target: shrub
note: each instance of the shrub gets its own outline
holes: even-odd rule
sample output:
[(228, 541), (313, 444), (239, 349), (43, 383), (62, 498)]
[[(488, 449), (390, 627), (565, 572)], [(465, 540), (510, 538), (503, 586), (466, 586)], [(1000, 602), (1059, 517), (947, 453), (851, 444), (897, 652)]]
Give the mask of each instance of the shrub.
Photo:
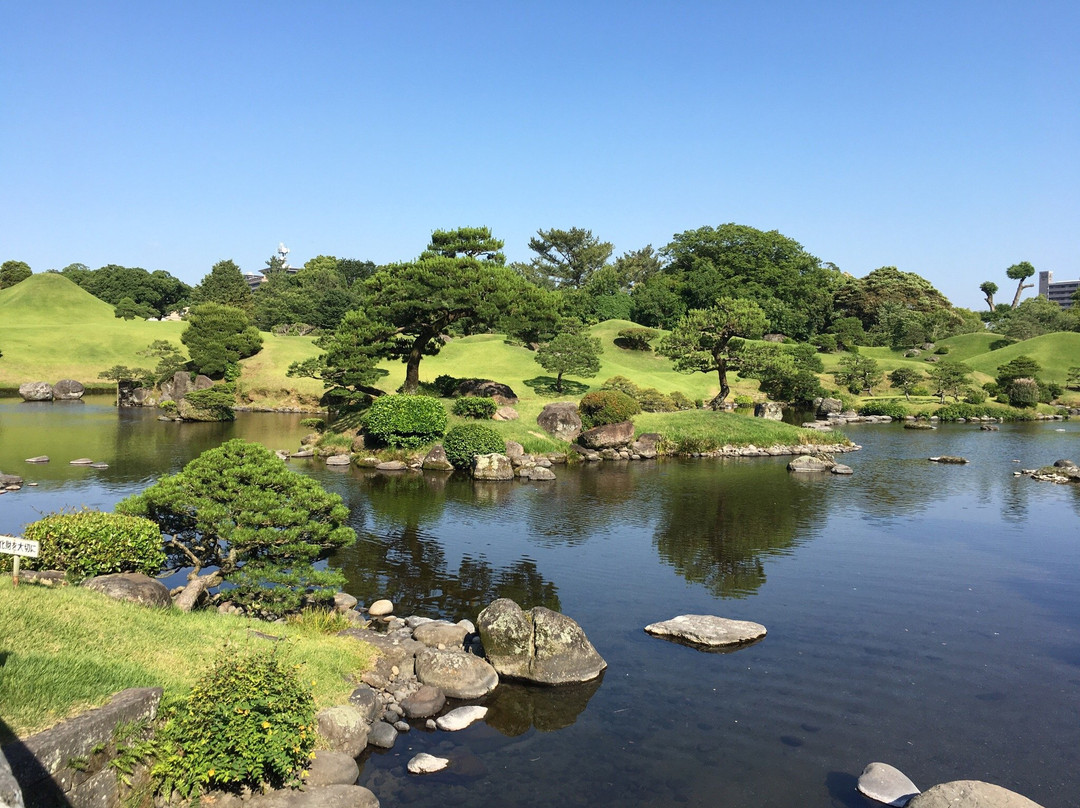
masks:
[(909, 413), (901, 402), (895, 401), (873, 400), (865, 403), (860, 406), (858, 410), (860, 415), (887, 415), (897, 420), (901, 420)]
[(315, 703), (310, 689), (301, 682), (298, 667), (286, 664), (275, 651), (237, 653), (234, 649), (225, 649), (211, 668), (198, 679), (187, 699), (159, 732), (160, 754), (153, 771), (161, 780), (163, 794), (178, 791), (185, 799), (198, 795), (201, 789), (238, 793), (246, 788), (257, 791), (264, 787), (279, 788), (298, 785), (315, 743)]
[(1013, 380), (1007, 389), (1008, 400), (1010, 405), (1018, 408), (1029, 407), (1035, 407), (1039, 401), (1039, 385), (1035, 380), (1028, 378), (1018, 378)]
[(997, 397), (1001, 391), (999, 385), (993, 380), (982, 385), (982, 389), (991, 397)]
[(433, 388), (437, 391), (439, 396), (447, 398), (452, 397), (461, 379), (445, 374), (441, 374), (435, 378), (432, 384)]
[(670, 396), (662, 393), (654, 388), (640, 389), (638, 393), (635, 397), (642, 411), (647, 412), (672, 412), (678, 409), (678, 407)]
[(495, 401), (489, 397), (463, 397), (455, 400), (451, 411), (456, 415), (476, 419), (490, 419), (494, 414), (497, 408)]
[(977, 405), (985, 403), (988, 397), (987, 392), (981, 388), (973, 387), (967, 389), (964, 400), (967, 404)]
[(1061, 385), (1055, 382), (1051, 382), (1042, 386), (1047, 400), (1045, 403), (1061, 397), (1064, 394), (1065, 390)]
[(621, 375), (617, 375), (606, 380), (601, 386), (601, 390), (616, 390), (624, 393), (632, 397), (636, 397), (640, 391), (638, 385), (629, 379)]
[(632, 416), (641, 412), (641, 408), (636, 400), (625, 393), (615, 390), (601, 390), (584, 395), (579, 404), (579, 412), (585, 429), (631, 420)]
[(752, 397), (745, 395), (735, 395), (733, 401), (736, 407), (744, 407), (742, 408), (753, 406), (753, 401)]
[(327, 428), (327, 423), (324, 418), (310, 417), (301, 419), (299, 423), (300, 426), (311, 429), (321, 433)]
[(40, 555), (34, 559), (26, 559), (28, 565), (40, 569), (60, 569), (79, 579), (112, 573), (138, 572), (153, 576), (160, 572), (165, 562), (161, 532), (157, 524), (145, 518), (88, 510), (51, 514), (26, 526), (23, 537), (40, 542)]
[(236, 394), (235, 385), (231, 383), (221, 383), (205, 389), (189, 391), (184, 397), (185, 401), (208, 416), (219, 421), (231, 421), (235, 419), (234, 408)]
[(935, 354), (940, 355), (947, 355), (950, 350), (949, 346), (942, 345), (937, 347), (934, 352)]
[(442, 404), (435, 398), (424, 396), (403, 394), (377, 397), (373, 402), (365, 418), (365, 431), (377, 441), (389, 446), (399, 448), (415, 448), (439, 439), (444, 434), (447, 424), (447, 414)]
[(620, 346), (632, 350), (647, 351), (651, 350), (650, 342), (658, 336), (659, 332), (653, 329), (641, 327), (643, 328), (633, 328), (623, 329), (618, 332), (618, 337)]
[(688, 410), (695, 409), (697, 406), (693, 400), (680, 391), (676, 391), (670, 394), (670, 398), (678, 410)]
[(456, 468), (467, 468), (471, 466), (474, 456), (493, 453), (504, 453), (506, 449), (505, 443), (500, 435), (492, 428), (479, 424), (466, 424), (453, 427), (446, 435), (443, 445), (447, 458)]
[(832, 334), (819, 334), (814, 338), (814, 342), (820, 353), (832, 353), (836, 351), (838, 346), (836, 336)]
[(930, 396), (931, 392), (929, 388), (925, 386), (920, 386), (913, 387), (911, 391), (911, 395), (918, 397), (923, 397)]
[(177, 410), (177, 406), (175, 401), (170, 399), (166, 399), (158, 402), (158, 409), (159, 409), (169, 414), (175, 414)]

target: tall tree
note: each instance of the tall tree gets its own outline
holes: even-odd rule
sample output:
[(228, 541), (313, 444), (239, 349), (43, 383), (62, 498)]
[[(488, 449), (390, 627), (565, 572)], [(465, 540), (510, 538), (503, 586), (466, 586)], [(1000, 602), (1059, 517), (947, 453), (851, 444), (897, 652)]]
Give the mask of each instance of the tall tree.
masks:
[(759, 388), (770, 400), (785, 402), (808, 402), (823, 394), (818, 375), (823, 369), (823, 364), (815, 347), (809, 344), (781, 345), (770, 343), (744, 343), (736, 353), (738, 374), (744, 378), (753, 378), (759, 380)]
[(847, 278), (835, 292), (834, 303), (837, 316), (857, 316), (868, 331), (880, 325), (882, 312), (890, 304), (908, 311), (929, 312), (939, 309), (951, 308), (949, 300), (928, 281), (915, 273), (899, 271), (896, 267), (888, 266), (873, 270), (862, 278)]
[(245, 280), (239, 267), (234, 261), (228, 259), (217, 262), (190, 295), (194, 303), (214, 303), (240, 309), (250, 314), (253, 309), (253, 299), (251, 289)]
[(1011, 307), (1015, 309), (1019, 305), (1021, 296), (1024, 289), (1034, 287), (1033, 283), (1024, 284), (1024, 281), (1035, 274), (1035, 269), (1031, 263), (1027, 261), (1022, 261), (1011, 266), (1006, 270), (1006, 274), (1010, 279), (1018, 281), (1017, 289), (1012, 302)]
[(421, 255), (421, 259), (440, 256), (449, 258), (470, 257), (482, 261), (500, 265), (505, 265), (505, 256), (503, 252), (504, 241), (493, 237), (489, 227), (461, 227), (451, 230), (434, 230), (428, 246)]
[(624, 289), (633, 289), (659, 273), (663, 268), (663, 263), (660, 256), (650, 244), (638, 250), (627, 252), (615, 259), (614, 268)]
[(335, 409), (346, 409), (359, 404), (371, 396), (382, 396), (385, 392), (374, 385), (389, 373), (377, 365), (385, 351), (385, 345), (396, 337), (396, 329), (387, 324), (379, 324), (372, 321), (363, 309), (348, 311), (335, 330), (322, 335), (315, 340), (315, 345), (323, 351), (319, 356), (291, 364), (287, 372), (287, 376), (316, 378), (323, 382), (325, 392), (322, 403)]
[(755, 338), (762, 334), (769, 323), (760, 306), (752, 301), (721, 296), (712, 308), (692, 310), (685, 315), (659, 346), (658, 353), (672, 359), (676, 370), (683, 373), (704, 372), (717, 372), (720, 390), (709, 406), (717, 410), (730, 392), (727, 375), (733, 341), (736, 337)]
[(568, 230), (554, 229), (538, 230), (536, 237), (531, 238), (528, 245), (536, 254), (530, 265), (530, 279), (547, 288), (579, 289), (588, 281), (591, 275), (606, 264), (613, 251), (613, 245), (608, 242), (602, 242), (589, 230), (575, 227)]
[(256, 354), (262, 347), (262, 338), (257, 329), (251, 325), (246, 312), (236, 308), (210, 302), (192, 307), (187, 316), (188, 324), (181, 337), (181, 342), (186, 346), (196, 371), (213, 377), (221, 377), (229, 366), (235, 364), (241, 359)]
[[(185, 304), (192, 288), (162, 269), (151, 273), (140, 267), (127, 267), (110, 264), (91, 271), (81, 264), (71, 264), (60, 273), (96, 297), (118, 307), (123, 299), (128, 298), (139, 307), (140, 316), (164, 316)], [(145, 308), (149, 308), (153, 311), (142, 313)]]
[(994, 311), (995, 307), (994, 300), (994, 295), (998, 292), (999, 288), (997, 284), (991, 281), (986, 281), (979, 285), (980, 290), (984, 295), (990, 312)]
[(30, 266), (23, 261), (9, 260), (0, 265), (0, 289), (7, 288), (16, 284), (29, 277), (32, 273)]

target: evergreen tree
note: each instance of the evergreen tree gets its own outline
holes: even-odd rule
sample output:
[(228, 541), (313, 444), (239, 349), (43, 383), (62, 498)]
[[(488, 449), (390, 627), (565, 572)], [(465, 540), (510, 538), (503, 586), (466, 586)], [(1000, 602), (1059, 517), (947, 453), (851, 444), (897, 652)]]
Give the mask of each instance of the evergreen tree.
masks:
[(240, 309), (249, 314), (253, 309), (253, 301), (252, 292), (238, 265), (231, 260), (223, 260), (215, 264), (211, 270), (193, 290), (191, 298), (194, 303), (214, 303)]

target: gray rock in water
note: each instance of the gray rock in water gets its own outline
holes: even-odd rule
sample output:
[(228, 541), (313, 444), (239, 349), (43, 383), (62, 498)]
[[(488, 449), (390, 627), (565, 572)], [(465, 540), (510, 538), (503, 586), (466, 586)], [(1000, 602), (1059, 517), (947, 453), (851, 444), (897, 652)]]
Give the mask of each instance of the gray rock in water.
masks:
[(426, 718), (436, 715), (443, 707), (446, 702), (445, 696), (439, 688), (428, 685), (421, 685), (419, 689), (402, 700), (401, 705), (405, 716), (415, 719)]
[(945, 464), (966, 464), (969, 462), (966, 458), (955, 456), (936, 456), (928, 458), (929, 461)]
[(343, 614), (355, 608), (358, 602), (357, 598), (345, 592), (337, 592), (334, 596), (334, 607), (336, 611)]
[(499, 453), (478, 455), (473, 458), (472, 473), (473, 478), (479, 480), (491, 480), (495, 481), (512, 480), (514, 476), (513, 466), (509, 458)]
[(830, 470), (832, 474), (839, 475), (848, 476), (853, 474), (853, 470), (851, 467), (844, 464), (835, 464)]
[(557, 402), (546, 405), (536, 419), (540, 427), (557, 438), (571, 443), (581, 434), (582, 424), (576, 403), (570, 402)]
[(646, 626), (645, 631), (651, 635), (679, 640), (697, 646), (717, 648), (746, 644), (757, 640), (765, 636), (767, 632), (765, 627), (754, 622), (734, 620), (708, 615), (681, 615), (671, 619)]
[(326, 741), (328, 746), (333, 750), (354, 758), (361, 753), (368, 743), (368, 723), (366, 715), (353, 703), (325, 708), (316, 715), (317, 732)]
[(352, 460), (349, 454), (338, 454), (327, 457), (325, 461), (326, 465), (331, 466), (348, 466)]
[(242, 804), (247, 808), (379, 808), (379, 802), (375, 794), (366, 788), (355, 785), (327, 785), (309, 788), (303, 791), (284, 789), (254, 796)]
[(51, 401), (54, 397), (53, 386), (46, 382), (38, 381), (40, 382), (28, 382), (20, 385), (18, 392), (21, 397), (26, 401)]
[(32, 463), (46, 463), (50, 462), (50, 457), (46, 455), (42, 455), (26, 459), (25, 462)]
[(1038, 804), (1023, 796), (1002, 787), (980, 781), (962, 780), (936, 785), (915, 797), (907, 804), (908, 808), (1042, 808)]
[(595, 450), (612, 449), (629, 445), (634, 437), (634, 426), (632, 420), (599, 426), (582, 432), (578, 437), (578, 442), (587, 448)]
[(78, 400), (82, 398), (86, 389), (80, 382), (70, 379), (62, 379), (53, 386), (53, 392), (56, 400)]
[(795, 472), (827, 472), (831, 470), (835, 464), (831, 461), (809, 455), (800, 455), (789, 462), (787, 466), (788, 471)]
[(488, 707), (478, 706), (464, 706), (455, 709), (436, 719), (436, 726), (443, 731), (460, 731), (475, 722), (484, 719), (488, 711)]
[(439, 688), (447, 697), (462, 699), (475, 699), (483, 696), (495, 689), (499, 678), (495, 668), (487, 661), (459, 650), (446, 650), (426, 649), (417, 655), (415, 664), (417, 678), (421, 683)]
[(379, 748), (388, 749), (392, 748), (396, 742), (399, 733), (397, 729), (392, 725), (384, 721), (378, 721), (372, 725), (368, 734), (368, 744)]
[(359, 777), (359, 768), (354, 758), (345, 753), (331, 750), (317, 750), (309, 767), (309, 774), (304, 784), (309, 787), (332, 785), (354, 785)]
[(376, 470), (383, 471), (399, 471), (406, 470), (408, 467), (404, 461), (393, 460), (389, 461), (380, 462), (375, 466)]
[(90, 578), (82, 584), (87, 588), (100, 592), (113, 599), (137, 603), (144, 606), (169, 608), (172, 604), (168, 588), (159, 581), (140, 573), (119, 573)]
[(422, 774), (438, 772), (446, 768), (449, 764), (449, 759), (434, 756), (427, 753), (420, 753), (411, 758), (407, 765), (407, 769), (410, 773), (417, 774)]
[(69, 465), (84, 465), (89, 466), (94, 462), (91, 458), (87, 458), (79, 458), (69, 461)]
[(441, 444), (435, 444), (423, 459), (422, 466), (425, 470), (452, 471), (454, 466), (448, 461), (444, 448)]
[(826, 417), (831, 414), (839, 414), (843, 409), (843, 402), (838, 399), (832, 398), (823, 398), (818, 405), (816, 414), (820, 417)]
[(393, 603), (387, 599), (380, 599), (375, 601), (369, 606), (368, 611), (369, 615), (373, 617), (381, 617), (389, 615), (393, 613)]
[(497, 599), (480, 613), (477, 624), (488, 659), (501, 675), (544, 684), (554, 685), (588, 681), (597, 677), (606, 667), (606, 663), (589, 641), (581, 627), (571, 618), (543, 607), (535, 607), (526, 614), (513, 600)]
[(366, 723), (371, 723), (382, 708), (382, 701), (374, 689), (366, 684), (360, 684), (349, 697), (349, 703), (358, 709)]
[(447, 648), (462, 648), (467, 633), (466, 629), (458, 625), (443, 621), (434, 621), (417, 626), (413, 632), (413, 638), (426, 646), (436, 648), (441, 645)]
[(520, 475), (522, 478), (537, 481), (552, 481), (556, 479), (556, 475), (549, 469), (538, 465), (530, 468), (524, 469)]
[(1053, 466), (1057, 468), (1076, 468), (1077, 464), (1073, 461), (1068, 459), (1059, 459), (1054, 462)]
[(109, 464), (102, 462), (94, 462), (89, 465), (89, 468), (100, 470), (109, 468)]
[(781, 404), (774, 402), (757, 403), (754, 408), (754, 416), (760, 418), (771, 420), (781, 421), (783, 417), (783, 408)]
[(0, 473), (0, 487), (15, 486), (20, 486), (23, 482), (23, 478), (17, 475)]
[(315, 452), (311, 449), (302, 449), (292, 453), (291, 456), (293, 458), (309, 458), (314, 456)]
[(857, 787), (860, 792), (871, 799), (892, 806), (904, 806), (920, 791), (909, 778), (893, 766), (878, 762), (871, 762), (859, 777)]

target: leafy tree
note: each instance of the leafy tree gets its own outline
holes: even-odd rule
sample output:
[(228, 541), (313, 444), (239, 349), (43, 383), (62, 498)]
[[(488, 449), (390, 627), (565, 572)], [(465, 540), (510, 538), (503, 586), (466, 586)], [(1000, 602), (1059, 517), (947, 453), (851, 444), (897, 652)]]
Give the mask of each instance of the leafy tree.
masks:
[(138, 303), (130, 297), (126, 297), (121, 299), (115, 308), (114, 313), (116, 317), (127, 320), (140, 319), (147, 319), (157, 317), (157, 312), (153, 307)]
[(1010, 361), (998, 366), (995, 380), (999, 388), (1005, 390), (1016, 378), (1025, 378), (1038, 379), (1038, 375), (1042, 369), (1038, 362), (1032, 357), (1025, 355), (1020, 355)]
[(901, 367), (892, 371), (888, 377), (890, 383), (893, 387), (902, 391), (906, 399), (910, 400), (910, 396), (913, 390), (922, 382), (924, 377), (921, 371), (914, 368), (905, 367)]
[(627, 252), (615, 259), (613, 266), (623, 288), (634, 289), (661, 272), (663, 265), (660, 255), (650, 244), (638, 250)]
[(246, 313), (240, 309), (211, 302), (194, 306), (188, 313), (188, 325), (181, 337), (181, 341), (186, 347), (197, 372), (218, 378), (224, 374), (227, 367), (258, 352), (262, 345), (262, 338), (257, 329), (251, 325)]
[(437, 230), (433, 231), (428, 247), (421, 255), (421, 259), (440, 256), (450, 258), (466, 256), (501, 266), (505, 264), (505, 256), (503, 252), (504, 241), (493, 237), (489, 227), (460, 227), (452, 230)]
[(143, 368), (133, 368), (123, 365), (115, 365), (110, 368), (98, 374), (98, 378), (116, 382), (117, 386), (117, 405), (119, 403), (120, 382), (133, 382), (140, 385), (152, 378), (153, 374), (150, 370)]
[(62, 269), (61, 274), (98, 298), (114, 306), (119, 306), (126, 297), (139, 307), (142, 317), (162, 317), (182, 306), (187, 300), (192, 288), (163, 270), (151, 272), (139, 267), (127, 267), (111, 264), (92, 271), (82, 264), (72, 264)]
[(736, 337), (755, 338), (763, 333), (768, 323), (762, 308), (752, 301), (720, 296), (712, 308), (692, 310), (682, 318), (669, 335), (663, 339), (657, 352), (674, 360), (674, 366), (677, 371), (686, 373), (715, 371), (718, 375), (720, 391), (710, 404), (715, 409), (719, 408), (730, 391), (727, 379), (728, 364), (731, 357), (731, 343)]
[(377, 366), (385, 345), (396, 337), (396, 331), (392, 326), (375, 324), (363, 310), (354, 310), (347, 313), (338, 327), (332, 332), (324, 334), (315, 340), (315, 345), (324, 351), (319, 356), (291, 364), (286, 375), (315, 378), (321, 380), (326, 391), (322, 403), (341, 409), (354, 408), (374, 396), (383, 395), (385, 391), (373, 386), (389, 372)]
[(1035, 274), (1035, 269), (1031, 263), (1027, 261), (1022, 261), (1011, 266), (1006, 270), (1006, 274), (1010, 279), (1018, 281), (1017, 287), (1011, 307), (1014, 309), (1019, 305), (1021, 296), (1024, 289), (1034, 287), (1032, 283), (1025, 284), (1024, 281)]
[(181, 350), (174, 344), (166, 340), (155, 340), (137, 354), (158, 360), (152, 373), (154, 383), (158, 384), (173, 377), (177, 371), (185, 369), (187, 362)]
[(580, 289), (570, 289), (561, 291), (563, 312), (566, 316), (576, 318), (586, 322), (598, 322), (613, 319), (627, 320), (631, 318), (632, 302), (630, 295), (622, 285), (618, 273), (612, 265), (605, 265), (594, 272)]
[(29, 265), (22, 261), (8, 260), (0, 264), (0, 289), (11, 287), (32, 275), (32, 271)]
[(950, 302), (930, 282), (915, 273), (902, 272), (895, 267), (882, 267), (869, 273), (863, 278), (848, 278), (837, 289), (833, 300), (837, 315), (857, 317), (868, 331), (879, 325), (883, 308), (890, 304), (903, 310), (925, 312), (950, 308)]
[(679, 283), (674, 276), (666, 274), (652, 275), (633, 288), (631, 295), (631, 320), (645, 326), (670, 329), (687, 313), (687, 304), (679, 293)]
[(277, 601), (281, 597), (273, 591), (279, 587), (296, 595), (311, 587), (326, 594), (343, 583), (343, 577), (334, 570), (317, 571), (312, 564), (327, 551), (349, 545), (355, 540), (355, 533), (346, 524), (349, 514), (339, 495), (327, 493), (314, 479), (288, 470), (286, 464), (261, 445), (233, 439), (189, 462), (179, 473), (162, 477), (147, 490), (119, 502), (117, 512), (149, 518), (158, 524), (167, 538), (164, 550), (175, 568), (190, 568), (187, 585), (175, 603), (181, 609), (190, 611), (202, 593), (227, 581), (239, 581), (256, 600)]
[(1069, 313), (1056, 304), (1041, 296), (1027, 299), (1014, 308), (1008, 309), (992, 324), (995, 331), (1018, 340), (1028, 339), (1057, 331), (1069, 330), (1074, 323)]
[(832, 328), (832, 332), (836, 337), (837, 346), (844, 350), (850, 351), (855, 349), (860, 345), (866, 344), (866, 334), (861, 321), (856, 317), (843, 317), (835, 321)]
[(1067, 371), (1066, 385), (1069, 389), (1080, 390), (1080, 366), (1070, 366)]
[(872, 387), (882, 381), (885, 376), (874, 359), (855, 353), (848, 353), (839, 360), (839, 369), (834, 375), (836, 382), (846, 387), (852, 393), (863, 391), (868, 395), (872, 395)]
[(596, 376), (600, 368), (600, 355), (602, 349), (600, 340), (589, 336), (587, 332), (568, 330), (559, 334), (552, 340), (538, 349), (534, 357), (535, 361), (545, 370), (556, 375), (556, 392), (562, 394), (562, 378), (564, 374), (587, 378)]
[(651, 341), (660, 335), (660, 332), (650, 328), (643, 328), (637, 327), (633, 328), (622, 329), (618, 333), (618, 338), (616, 341), (619, 346), (627, 349), (641, 351), (651, 351)]
[(350, 288), (367, 279), (377, 270), (376, 264), (371, 261), (362, 261), (358, 259), (344, 258), (338, 260), (338, 270), (342, 275)]
[(1000, 290), (997, 284), (991, 281), (984, 281), (979, 287), (985, 297), (988, 306), (988, 310), (992, 312), (995, 308), (994, 299), (994, 295)]
[(589, 230), (574, 227), (569, 230), (554, 229), (537, 231), (537, 236), (530, 239), (528, 246), (536, 255), (529, 266), (529, 278), (538, 284), (549, 288), (578, 289), (584, 286), (593, 273), (605, 265), (614, 249), (610, 242), (602, 242)]
[(272, 276), (254, 292), (255, 322), (261, 330), (270, 330), (279, 325), (306, 324), (324, 330), (336, 328), (348, 310), (359, 307), (363, 301), (362, 287), (358, 284), (350, 284), (339, 259), (331, 256), (318, 256), (308, 261), (296, 274), (277, 273)]
[(927, 374), (935, 387), (935, 392), (940, 398), (940, 403), (944, 405), (946, 395), (952, 395), (957, 402), (966, 391), (969, 381), (971, 370), (967, 365), (956, 360), (944, 360), (931, 366)]
[(191, 299), (195, 304), (214, 303), (238, 309), (250, 313), (253, 309), (253, 299), (251, 289), (245, 280), (238, 265), (231, 260), (222, 260), (215, 264), (210, 271), (192, 292)]
[(823, 371), (823, 364), (814, 346), (809, 344), (786, 345), (745, 343), (737, 353), (737, 364), (739, 375), (744, 378), (753, 378), (759, 380), (759, 388), (771, 401), (796, 402), (810, 401), (823, 393), (817, 374)]

